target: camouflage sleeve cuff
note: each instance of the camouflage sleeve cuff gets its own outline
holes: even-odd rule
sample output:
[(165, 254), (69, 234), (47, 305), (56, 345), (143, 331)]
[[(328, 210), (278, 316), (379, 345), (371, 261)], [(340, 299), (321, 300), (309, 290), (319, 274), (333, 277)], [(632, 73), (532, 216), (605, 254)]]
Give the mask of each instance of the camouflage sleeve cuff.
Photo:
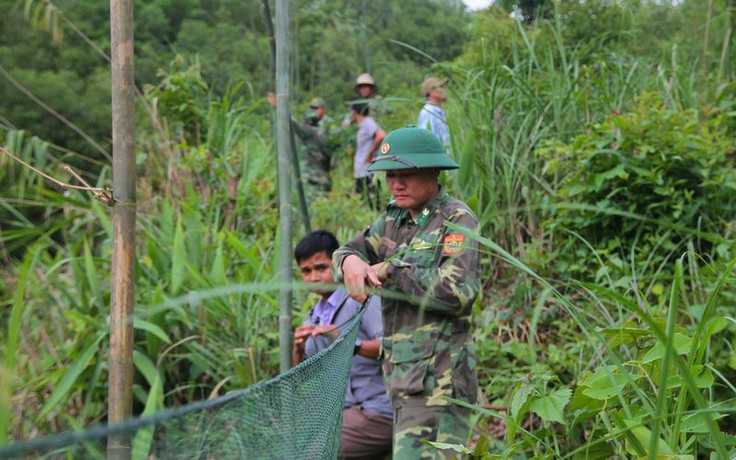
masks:
[(409, 264), (397, 258), (393, 258), (388, 260), (388, 266), (386, 272), (386, 283), (390, 286), (396, 286), (400, 285), (400, 280), (396, 280), (398, 269), (403, 268), (410, 268), (412, 264)]
[(344, 281), (343, 277), (342, 266), (344, 259), (350, 254), (341, 253), (343, 254), (338, 254), (337, 251), (333, 254), (332, 269), (333, 277), (335, 282), (342, 282)]

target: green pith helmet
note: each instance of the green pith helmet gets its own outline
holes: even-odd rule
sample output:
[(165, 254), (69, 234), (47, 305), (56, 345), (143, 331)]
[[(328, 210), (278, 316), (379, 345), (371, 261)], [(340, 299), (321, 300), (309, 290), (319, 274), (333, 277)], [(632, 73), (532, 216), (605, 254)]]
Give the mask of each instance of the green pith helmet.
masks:
[(321, 118), (320, 114), (317, 113), (314, 109), (310, 108), (305, 111), (303, 116), (305, 121), (309, 123), (318, 122)]
[(385, 137), (377, 154), (368, 168), (369, 172), (393, 170), (414, 169), (431, 169), (435, 168), (445, 170), (456, 169), (460, 166), (449, 156), (445, 152), (442, 144), (439, 140), (431, 131), (417, 127), (413, 124), (406, 127), (394, 130)]
[(326, 107), (325, 101), (320, 97), (316, 97), (312, 98), (309, 104), (309, 107), (313, 109)]

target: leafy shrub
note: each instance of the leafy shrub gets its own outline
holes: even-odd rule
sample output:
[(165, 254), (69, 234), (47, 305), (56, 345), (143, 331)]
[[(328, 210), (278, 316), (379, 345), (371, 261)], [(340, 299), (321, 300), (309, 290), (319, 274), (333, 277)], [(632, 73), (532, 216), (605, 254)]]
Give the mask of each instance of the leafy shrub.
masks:
[(640, 263), (644, 263), (655, 248), (662, 248), (682, 252), (678, 247), (683, 240), (694, 239), (698, 253), (708, 253), (714, 248), (721, 257), (726, 257), (731, 246), (720, 236), (735, 217), (736, 177), (731, 156), (736, 149), (736, 143), (728, 128), (728, 113), (713, 109), (702, 113), (669, 107), (655, 95), (645, 94), (629, 114), (612, 113), (602, 123), (594, 125), (590, 131), (577, 137), (569, 145), (556, 141), (546, 143), (537, 153), (547, 160), (545, 173), (559, 184), (558, 193), (552, 200), (548, 225), (568, 250), (565, 269), (579, 272), (592, 265), (579, 260), (593, 260), (576, 240), (583, 239), (597, 251), (598, 256), (615, 266), (625, 266), (632, 250)]

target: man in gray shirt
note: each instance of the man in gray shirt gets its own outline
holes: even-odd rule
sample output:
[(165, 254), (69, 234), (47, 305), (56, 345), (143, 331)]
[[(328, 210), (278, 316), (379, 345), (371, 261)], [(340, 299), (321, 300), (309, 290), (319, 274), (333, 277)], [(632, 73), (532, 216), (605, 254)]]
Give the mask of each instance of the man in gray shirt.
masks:
[(356, 121), (358, 128), (356, 135), (356, 146), (354, 162), (355, 194), (362, 194), (373, 208), (377, 208), (378, 206), (372, 178), (372, 174), (368, 172), (368, 168), (378, 148), (385, 137), (386, 133), (375, 121), (370, 115), (369, 105), (366, 103), (359, 103), (357, 102), (350, 105), (352, 119)]
[[(378, 359), (383, 332), (380, 299), (374, 296), (367, 301), (355, 345), (355, 354), (351, 365), (343, 412), (342, 443), (342, 457), (348, 459), (381, 459), (391, 452), (393, 412), (385, 387), (381, 365)], [(309, 312), (306, 321), (294, 331), (293, 365), (318, 352), (329, 343), (324, 334), (333, 331), (350, 320), (361, 309), (361, 304), (349, 298), (347, 292), (341, 288), (336, 290), (320, 288), (311, 290), (322, 298)], [(324, 230), (309, 232), (295, 247), (295, 257), (299, 266), (302, 280), (306, 283), (334, 283), (331, 268), (332, 254), (340, 246), (334, 235)]]

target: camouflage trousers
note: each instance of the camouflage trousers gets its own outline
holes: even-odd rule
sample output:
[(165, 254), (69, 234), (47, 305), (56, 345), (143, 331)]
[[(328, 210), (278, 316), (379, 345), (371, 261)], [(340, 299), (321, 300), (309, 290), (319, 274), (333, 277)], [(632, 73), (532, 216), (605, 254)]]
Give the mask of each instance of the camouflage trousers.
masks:
[(306, 176), (305, 189), (305, 193), (307, 198), (310, 202), (318, 198), (325, 197), (328, 195), (332, 188), (332, 184), (329, 175), (324, 174), (311, 174)]
[(423, 404), (424, 400), (414, 401), (409, 399), (402, 401), (398, 404), (394, 401), (394, 421), (393, 460), (438, 459), (444, 459), (461, 456), (458, 452), (452, 450), (442, 451), (422, 443), (423, 440), (453, 444), (461, 444), (466, 445), (469, 432), (469, 419), (472, 412), (468, 409), (450, 404), (446, 406), (427, 406)]

